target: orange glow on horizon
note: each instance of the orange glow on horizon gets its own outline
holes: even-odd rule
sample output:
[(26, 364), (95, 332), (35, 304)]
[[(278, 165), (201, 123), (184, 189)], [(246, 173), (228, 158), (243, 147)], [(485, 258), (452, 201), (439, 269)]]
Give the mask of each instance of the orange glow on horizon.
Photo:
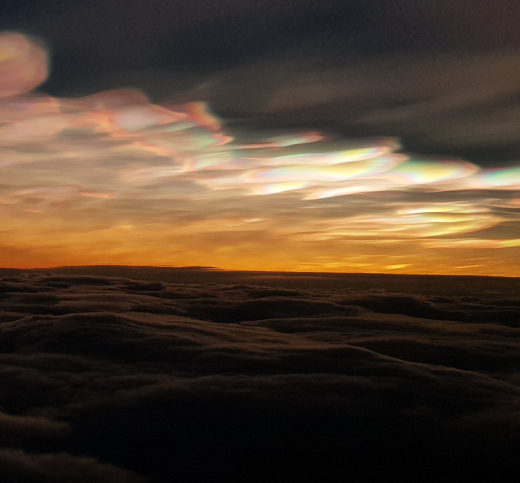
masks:
[[(518, 260), (520, 253), (520, 241), (505, 244), (499, 249), (501, 241), (487, 242), (471, 239), (445, 248), (440, 241), (437, 248), (428, 239), (419, 244), (414, 240), (357, 240), (351, 242), (347, 252), (344, 240), (321, 242), (312, 241), (296, 242), (290, 250), (276, 238), (267, 232), (241, 226), (239, 232), (230, 220), (219, 220), (211, 226), (186, 227), (185, 235), (179, 236), (174, 229), (161, 226), (135, 226), (130, 223), (82, 233), (64, 233), (57, 226), (52, 230), (34, 225), (32, 230), (25, 230), (24, 237), (12, 236), (3, 242), (2, 268), (49, 268), (61, 266), (102, 265), (159, 266), (208, 266), (229, 270), (350, 273), (379, 273), (453, 275), (518, 276)], [(27, 213), (27, 217), (37, 218), (41, 213)], [(239, 224), (253, 226), (258, 223), (235, 222)], [(42, 245), (42, 232), (48, 241)], [(502, 256), (496, 256), (497, 250)]]

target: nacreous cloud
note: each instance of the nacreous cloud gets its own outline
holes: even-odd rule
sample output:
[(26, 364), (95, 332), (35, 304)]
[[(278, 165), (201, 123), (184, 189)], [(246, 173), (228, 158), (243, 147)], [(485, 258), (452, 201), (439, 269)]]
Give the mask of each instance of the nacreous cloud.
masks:
[[(129, 89), (104, 92), (81, 98), (61, 99), (28, 92), (46, 78), (47, 60), (44, 49), (19, 33), (0, 35), (0, 213), (5, 222), (2, 228), (3, 263), (43, 265), (119, 262), (123, 263), (198, 264), (245, 268), (299, 269), (316, 256), (336, 257), (341, 247), (333, 244), (325, 247), (314, 242), (333, 239), (341, 243), (353, 238), (416, 241), (430, 272), (445, 271), (450, 256), (441, 244), (423, 244), (424, 238), (446, 236), (463, 238), (469, 232), (478, 239), (478, 232), (506, 222), (518, 221), (519, 207), (515, 202), (520, 184), (519, 166), (487, 169), (457, 158), (441, 159), (404, 153), (397, 139), (389, 137), (342, 139), (314, 131), (248, 132), (231, 137), (203, 103), (153, 105), (142, 92)], [(503, 259), (478, 266), (486, 273), (512, 274), (512, 265)], [(418, 263), (391, 263), (385, 265), (422, 271)], [(504, 237), (493, 248), (512, 247)], [(269, 256), (250, 255), (268, 248)], [(368, 264), (367, 270), (381, 270), (381, 266)], [(380, 247), (378, 255), (394, 256)]]

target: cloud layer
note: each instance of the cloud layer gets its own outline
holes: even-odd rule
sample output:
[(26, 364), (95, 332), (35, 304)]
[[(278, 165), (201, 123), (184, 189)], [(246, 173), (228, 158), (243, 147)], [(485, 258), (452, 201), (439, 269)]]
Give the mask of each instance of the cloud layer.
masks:
[[(324, 276), (305, 282), (316, 288), (301, 288), (301, 282), (287, 278), (272, 285), (244, 284), (241, 274), (221, 273), (236, 284), (215, 283), (210, 272), (193, 270), (193, 276), (208, 280), (204, 283), (180, 283), (190, 272), (163, 272), (166, 278), (178, 278), (178, 283), (79, 274), (28, 272), (0, 279), (0, 336), (1, 426), (0, 476), (17, 481), (50, 481), (156, 482), (205, 480), (280, 481), (308, 476), (332, 479), (340, 472), (397, 481), (428, 471), (437, 476), (486, 474), (490, 476), (518, 470), (519, 334), (520, 302), (512, 281), (483, 279), (454, 291), (459, 279), (432, 280), (424, 294), (338, 287), (338, 280)], [(433, 295), (449, 285), (452, 295)], [(388, 283), (380, 277), (373, 286)]]

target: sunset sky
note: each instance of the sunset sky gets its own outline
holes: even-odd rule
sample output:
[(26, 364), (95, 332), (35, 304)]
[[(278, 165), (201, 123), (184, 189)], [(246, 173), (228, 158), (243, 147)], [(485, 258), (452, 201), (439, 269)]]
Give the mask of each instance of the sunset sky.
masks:
[(0, 481), (24, 483), (343, 482), (457, 481), (517, 482), (520, 468), (520, 1), (504, 0), (2, 0), (0, 12)]
[(520, 37), (510, 17), (519, 18), (519, 7), (506, 14), (482, 1), (473, 2), (473, 8), (439, 6), (418, 10), (399, 0), (389, 12), (377, 10), (383, 2), (369, 2), (371, 10), (357, 2), (331, 2), (321, 8), (306, 0), (297, 8), (271, 1), (251, 2), (179, 2), (175, 11), (163, 1), (153, 0), (145, 11), (138, 1), (125, 2), (125, 9), (107, 6), (108, 2), (89, 2), (89, 7), (71, 8), (64, 2), (50, 2), (47, 9), (23, 11), (13, 5), (0, 24), (0, 183), (0, 266), (24, 268), (101, 264), (220, 267), (226, 269), (520, 276)]

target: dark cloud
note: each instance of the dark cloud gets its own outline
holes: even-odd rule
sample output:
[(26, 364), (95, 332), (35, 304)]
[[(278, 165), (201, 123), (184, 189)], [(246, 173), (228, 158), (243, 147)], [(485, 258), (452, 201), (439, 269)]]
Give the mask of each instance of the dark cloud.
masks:
[(493, 165), (511, 163), (520, 156), (518, 88), (519, 75), (518, 64), (519, 53), (517, 45), (503, 50), (466, 51), (456, 50), (424, 52), (391, 52), (384, 55), (365, 56), (355, 51), (337, 52), (325, 44), (299, 44), (295, 47), (259, 57), (248, 57), (235, 66), (222, 66), (209, 72), (145, 68), (85, 76), (70, 88), (68, 93), (81, 94), (125, 86), (142, 88), (157, 102), (173, 99), (177, 102), (207, 101), (214, 112), (225, 121), (229, 132), (238, 136), (246, 129), (313, 128), (341, 137), (390, 135), (399, 137), (407, 151), (424, 155), (459, 156), (474, 162)]
[(263, 128), (312, 126), (344, 136), (393, 135), (401, 138), (406, 149), (417, 153), (467, 157), (470, 161), (497, 163), (515, 160), (519, 153), (518, 122), (518, 49), (488, 52), (465, 52), (457, 51), (422, 53), (394, 53), (383, 56), (367, 57), (354, 55), (347, 56), (316, 48), (302, 49), (257, 61), (206, 79), (204, 87), (194, 90), (192, 96), (207, 99), (218, 114), (231, 121), (230, 128), (240, 120), (240, 125)]
[(207, 100), (230, 125), (268, 128), (301, 126), (325, 129), (342, 136), (393, 135), (401, 137), (407, 150), (425, 154), (466, 157), (472, 161), (493, 164), (515, 161), (520, 155), (518, 91), (519, 8), (515, 0), (440, 2), (397, 0), (390, 2), (371, 0), (366, 2), (331, 0), (319, 4), (310, 0), (297, 2), (261, 1), (180, 1), (150, 0), (146, 5), (134, 0), (122, 2), (93, 1), (86, 5), (76, 2), (23, 3), (7, 2), (0, 29), (17, 30), (45, 39), (53, 50), (52, 75), (44, 89), (55, 95), (81, 95), (119, 87), (134, 87), (142, 89), (155, 100)]
[(69, 433), (70, 428), (67, 423), (55, 421), (42, 417), (20, 416), (10, 414), (0, 413), (0, 428), (1, 426), (0, 444), (9, 446), (10, 445), (21, 444), (21, 445), (41, 443), (48, 443), (54, 439), (62, 438)]
[[(142, 477), (154, 482), (185, 481), (284, 481), (306, 477), (334, 481), (339, 473), (398, 482), (425, 472), (435, 475), (496, 475), (501, 471), (518, 471), (520, 378), (518, 372), (520, 303), (513, 279), (465, 278), (473, 286), (455, 285), (462, 278), (432, 277), (423, 295), (385, 290), (384, 284), (399, 286), (400, 277), (343, 276), (343, 288), (335, 275), (264, 275), (262, 285), (252, 282), (261, 275), (194, 269), (179, 270), (105, 267), (104, 272), (119, 272), (119, 278), (108, 277), (95, 268), (79, 270), (11, 274), (2, 280), (0, 339), (0, 387), (1, 476), (8, 481), (78, 481), (137, 482)], [(442, 282), (452, 290), (451, 295), (434, 293)], [(122, 278), (132, 272), (147, 277)], [(410, 277), (409, 284), (421, 278)]]
[[(109, 277), (122, 277), (156, 282), (160, 280), (169, 283), (170, 292), (183, 293), (187, 299), (189, 294), (202, 294), (200, 284), (217, 283), (230, 285), (238, 283), (256, 287), (248, 289), (253, 293), (260, 289), (265, 291), (267, 287), (295, 289), (315, 289), (352, 292), (359, 290), (379, 293), (389, 291), (396, 293), (410, 293), (424, 295), (448, 295), (459, 294), (463, 296), (480, 297), (481, 293), (485, 299), (494, 294), (508, 294), (516, 297), (520, 289), (520, 282), (519, 278), (464, 276), (400, 275), (386, 274), (346, 273), (292, 272), (236, 271), (221, 270), (210, 267), (188, 267), (176, 268), (137, 266), (100, 265), (100, 266), (66, 267), (55, 269), (56, 273), (64, 274), (75, 277), (82, 275)], [(5, 269), (7, 274), (24, 274), (23, 277), (39, 277), (38, 271), (32, 273), (21, 270)], [(167, 289), (162, 293), (168, 293)]]
[(145, 483), (145, 479), (140, 478), (131, 473), (112, 466), (100, 463), (92, 458), (82, 457), (75, 457), (65, 453), (47, 454), (34, 454), (26, 453), (20, 450), (3, 448), (0, 452), (0, 474), (5, 481), (15, 481), (19, 483), (66, 483), (72, 481), (80, 483), (88, 483), (95, 481), (110, 483)]

